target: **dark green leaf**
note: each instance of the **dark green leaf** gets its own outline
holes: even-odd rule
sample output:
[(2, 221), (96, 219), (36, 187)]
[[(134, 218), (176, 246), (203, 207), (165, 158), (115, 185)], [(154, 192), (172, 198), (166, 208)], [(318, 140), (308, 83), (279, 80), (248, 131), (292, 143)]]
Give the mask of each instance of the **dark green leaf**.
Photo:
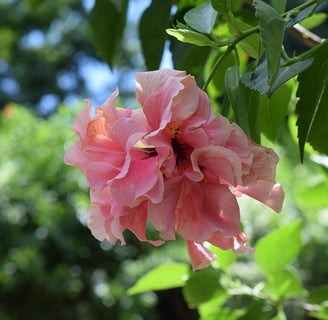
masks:
[(272, 232), (265, 237), (258, 241), (255, 247), (255, 259), (263, 272), (269, 277), (274, 277), (278, 273), (285, 269), (285, 266), (296, 258), (301, 249), (302, 244), (301, 239), (301, 224), (300, 219), (294, 222)]
[(151, 4), (144, 12), (140, 20), (139, 27), (139, 35), (141, 42), (143, 53), (148, 70), (158, 69), (162, 58), (164, 46), (166, 37), (165, 29), (169, 26), (170, 12), (172, 0), (161, 1), (163, 0), (153, 0)]
[(227, 14), (231, 9), (231, 0), (211, 0), (212, 7), (218, 12), (221, 14)]
[(244, 94), (246, 102), (247, 108), (248, 117), (250, 132), (250, 137), (256, 142), (260, 144), (261, 137), (260, 136), (260, 104), (259, 105), (260, 99), (260, 95), (257, 91), (244, 87)]
[(284, 13), (285, 12), (286, 4), (286, 0), (270, 0), (270, 5), (280, 14)]
[(235, 117), (236, 122), (244, 131), (248, 136), (250, 131), (249, 128), (247, 109), (245, 101), (243, 89), (241, 86), (239, 72), (237, 65), (232, 67), (228, 68), (225, 74), (225, 83), (226, 91), (233, 109)]
[(286, 28), (290, 28), (291, 27), (297, 23), (308, 17), (313, 11), (314, 7), (315, 9), (316, 4), (314, 2), (314, 4), (303, 10), (299, 13), (298, 13), (296, 17), (294, 17), (287, 22), (286, 27)]
[[(259, 34), (255, 33), (250, 36), (247, 37), (243, 40), (238, 43), (238, 44), (247, 54), (255, 59), (258, 59), (260, 54), (259, 45)], [(235, 20), (240, 31), (245, 31), (252, 28), (251, 24), (246, 23), (239, 19)], [(228, 26), (231, 28), (231, 25)]]
[(307, 300), (310, 303), (316, 304), (320, 304), (326, 301), (328, 301), (328, 285), (323, 285), (318, 287), (317, 287), (310, 292), (308, 297)]
[(278, 130), (286, 117), (292, 91), (292, 87), (286, 84), (277, 89), (271, 97), (261, 95), (260, 100), (260, 121), (261, 133), (262, 131), (269, 140), (275, 141), (278, 131)]
[(120, 7), (111, 1), (107, 0), (96, 0), (95, 4), (90, 15), (90, 23), (93, 35), (92, 39), (98, 54), (105, 61), (112, 67), (114, 63), (114, 59), (122, 39), (123, 31), (125, 26), (127, 9), (127, 0), (122, 0)]
[(211, 51), (211, 48), (207, 46), (196, 46), (184, 43), (181, 42), (171, 37), (170, 42), (170, 50), (172, 53), (172, 57), (175, 69), (184, 70), (188, 73), (195, 76), (200, 87), (203, 79), (204, 60), (206, 61)]
[(273, 84), (278, 74), (279, 70), (280, 63), (281, 49), (283, 43), (284, 33), (284, 21), (274, 8), (270, 6), (264, 2), (260, 0), (255, 0), (254, 5), (256, 9), (256, 15), (259, 19), (259, 23), (260, 35), (263, 46), (265, 50), (265, 53), (267, 60), (268, 77), (267, 81), (269, 86)]
[(185, 264), (181, 263), (172, 263), (168, 264), (160, 265), (150, 271), (137, 281), (135, 285), (128, 290), (128, 294), (131, 295), (149, 291), (161, 290), (183, 286), (185, 282), (188, 277), (189, 271), (189, 266)]
[[(208, 88), (213, 87), (215, 91), (217, 96), (220, 96), (225, 90), (224, 76), (227, 69), (230, 67), (235, 65), (235, 60), (234, 55), (231, 51), (229, 54), (225, 56), (223, 60), (221, 61), (220, 66), (216, 69)], [(217, 53), (217, 52), (212, 51), (212, 52), (209, 58), (208, 58), (204, 72), (205, 72), (205, 78), (209, 78), (208, 77), (218, 59), (220, 59), (221, 55), (225, 53), (221, 51)]]
[[(210, 1), (206, 1), (206, 2), (190, 10), (184, 15), (184, 19), (187, 24), (192, 28), (197, 31), (204, 33), (210, 33), (212, 30), (216, 21), (217, 13), (213, 8), (211, 5)], [(165, 2), (165, 1), (160, 0), (160, 1)]]
[(29, 8), (33, 11), (37, 10), (45, 1), (46, 0), (29, 0)]
[(306, 69), (310, 66), (313, 60), (312, 58), (301, 61), (299, 61), (291, 65), (280, 68), (279, 73), (276, 80), (273, 85), (272, 85), (268, 91), (269, 96), (270, 95), (280, 86), (284, 83), (300, 73)]
[(219, 271), (212, 268), (208, 268), (192, 273), (186, 283), (183, 289), (184, 296), (189, 305), (196, 306), (208, 300), (213, 296), (214, 292), (220, 288), (219, 279), (220, 274)]
[(244, 84), (245, 85), (251, 89), (256, 90), (263, 94), (268, 92), (269, 88), (267, 81), (267, 62), (266, 57), (262, 56), (254, 71), (252, 72), (248, 72), (242, 75), (241, 80)]
[(265, 320), (272, 319), (272, 318), (275, 313), (275, 309), (263, 299), (259, 299), (257, 300), (253, 300), (247, 305), (247, 309), (245, 314), (238, 319), (240, 320)]
[(288, 66), (282, 67), (280, 69), (277, 77), (273, 85), (269, 87), (266, 80), (267, 78), (267, 59), (261, 59), (255, 70), (256, 71), (245, 73), (241, 79), (246, 86), (250, 88), (258, 91), (263, 94), (268, 93), (266, 94), (272, 95), (276, 89), (280, 87), (281, 85), (300, 73), (310, 66), (313, 60), (311, 58), (301, 61), (295, 63)]
[(327, 142), (328, 130), (328, 107), (327, 109), (328, 101), (328, 40), (318, 47), (313, 54), (314, 61), (311, 66), (301, 73), (298, 78), (299, 84), (297, 92), (299, 99), (296, 108), (296, 112), (298, 116), (297, 124), (298, 128), (298, 135), (301, 160), (303, 160), (304, 152), (304, 146), (307, 141), (312, 145), (312, 147), (320, 152), (328, 154), (328, 146)]

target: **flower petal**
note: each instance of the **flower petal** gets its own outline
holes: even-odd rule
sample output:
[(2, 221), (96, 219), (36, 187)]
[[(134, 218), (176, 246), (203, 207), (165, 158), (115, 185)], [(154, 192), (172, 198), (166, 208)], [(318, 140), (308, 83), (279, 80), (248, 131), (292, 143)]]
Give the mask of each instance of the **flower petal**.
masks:
[(193, 270), (193, 271), (201, 269), (208, 267), (211, 263), (216, 257), (212, 252), (205, 248), (202, 244), (192, 241), (186, 241), (188, 252), (191, 262)]
[(241, 186), (237, 186), (236, 191), (236, 195), (241, 194), (245, 194), (261, 202), (274, 210), (279, 213), (282, 209), (283, 202), (284, 198), (284, 192), (280, 184), (264, 180), (258, 180), (255, 185), (251, 185), (246, 187)]

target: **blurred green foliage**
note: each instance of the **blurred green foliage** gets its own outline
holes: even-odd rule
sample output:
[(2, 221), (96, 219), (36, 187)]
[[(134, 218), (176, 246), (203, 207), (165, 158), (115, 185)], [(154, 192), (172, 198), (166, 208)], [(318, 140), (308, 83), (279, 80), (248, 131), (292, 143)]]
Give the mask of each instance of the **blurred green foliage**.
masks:
[[(149, 320), (200, 319), (205, 320), (328, 319), (328, 246), (328, 198), (327, 157), (319, 155), (305, 144), (304, 163), (300, 165), (295, 114), (297, 81), (278, 77), (276, 68), (278, 47), (270, 61), (272, 79), (277, 76), (279, 87), (271, 96), (261, 95), (255, 90), (266, 91), (268, 86), (262, 81), (259, 89), (251, 77), (258, 75), (265, 76), (260, 60), (259, 35), (254, 34), (238, 44), (239, 72), (249, 74), (230, 96), (241, 93), (247, 101), (249, 129), (253, 138), (269, 145), (274, 141), (274, 148), (280, 155), (277, 180), (282, 184), (286, 193), (286, 200), (282, 214), (277, 215), (261, 205), (245, 198), (239, 199), (245, 231), (257, 251), (255, 255), (235, 255), (215, 248), (218, 258), (209, 269), (191, 273), (184, 244), (178, 240), (157, 248), (137, 242), (131, 234), (127, 234), (127, 245), (123, 247), (95, 240), (86, 226), (89, 202), (88, 187), (81, 174), (74, 168), (65, 166), (63, 162), (64, 151), (75, 139), (70, 128), (74, 120), (76, 111), (61, 105), (57, 113), (45, 120), (37, 118), (23, 107), (6, 102), (11, 101), (24, 101), (35, 109), (41, 96), (50, 92), (62, 98), (72, 94), (84, 95), (85, 87), (77, 66), (84, 56), (95, 58), (96, 54), (89, 38), (89, 14), (81, 1), (12, 0), (0, 2), (0, 92), (0, 238), (0, 320), (35, 319), (88, 319)], [(142, 17), (139, 33), (146, 64), (150, 68), (158, 68), (165, 40), (169, 40), (174, 66), (195, 75), (199, 84), (203, 84), (209, 77), (216, 62), (223, 57), (207, 88), (215, 109), (232, 118), (229, 102), (225, 97), (225, 75), (228, 69), (228, 83), (238, 76), (234, 52), (224, 55), (225, 50), (210, 48), (215, 39), (197, 29), (204, 26), (193, 14), (200, 14), (197, 10), (187, 16), (187, 21), (194, 29), (187, 28), (178, 35), (196, 45), (165, 37), (162, 30), (171, 19), (172, 26), (182, 20), (187, 10), (205, 2), (202, 0), (153, 1)], [(122, 51), (122, 43), (127, 40), (122, 30), (127, 27), (127, 6), (119, 6), (120, 1), (108, 1), (107, 5), (120, 13), (112, 22), (119, 21), (120, 30), (111, 34), (111, 43), (115, 49), (107, 59), (110, 64), (128, 72), (140, 57), (131, 43)], [(257, 24), (250, 1), (213, 1), (212, 5), (223, 15), (227, 14), (228, 2), (236, 16), (237, 27), (244, 31)], [(300, 79), (304, 89), (305, 103), (299, 107), (304, 117), (319, 123), (317, 127), (324, 129), (325, 117), (309, 118), (307, 111), (312, 98), (310, 84), (327, 95), (326, 87), (312, 84), (312, 77), (305, 73)], [(220, 41), (228, 39), (236, 31), (231, 29), (231, 20), (222, 21), (212, 30)], [(41, 31), (44, 41), (40, 47), (28, 47), (28, 34)], [(76, 77), (74, 86), (64, 89), (57, 85), (62, 74)], [(308, 66), (304, 59), (294, 71), (285, 66), (280, 69), (283, 75), (294, 76)], [(305, 25), (312, 28), (323, 27), (326, 14), (321, 14), (320, 19), (307, 20)], [(262, 16), (261, 31), (270, 43), (270, 27)], [(151, 28), (157, 21), (154, 13), (159, 7), (165, 11), (160, 20), (160, 28)], [(14, 93), (3, 90), (8, 79), (17, 81)], [(327, 64), (326, 45), (321, 47), (318, 61)], [(286, 1), (268, 1), (279, 12)], [(285, 47), (291, 57), (299, 48), (293, 44)], [(307, 70), (312, 74), (321, 70), (317, 63)], [(268, 9), (261, 4), (257, 9), (259, 16)], [(320, 130), (320, 141), (327, 148), (325, 137)], [(323, 12), (327, 11), (326, 0), (319, 6)], [(327, 114), (321, 99), (316, 105)], [(90, 15), (97, 23), (97, 11), (91, 11)], [(290, 45), (290, 36), (287, 32), (285, 39)], [(323, 28), (321, 35), (326, 36), (328, 30)], [(156, 38), (156, 46), (148, 44)], [(292, 1), (287, 1), (287, 9), (291, 7)], [(109, 23), (111, 28), (116, 28), (116, 23)], [(327, 77), (322, 73), (317, 79)], [(106, 0), (97, 2), (106, 5)], [(211, 20), (207, 28), (213, 27)]]
[(139, 319), (157, 319), (155, 307), (157, 298), (153, 293), (131, 298), (126, 295), (126, 291), (146, 269), (168, 259), (181, 256), (180, 248), (173, 249), (170, 255), (165, 255), (165, 247), (161, 257), (149, 255), (151, 247), (134, 241), (131, 235), (127, 234), (128, 244), (123, 247), (118, 244), (113, 246), (107, 242), (99, 243), (91, 234), (85, 225), (89, 203), (88, 187), (82, 175), (74, 168), (66, 166), (63, 162), (64, 149), (73, 142), (73, 133), (70, 128), (75, 114), (62, 105), (58, 112), (47, 120), (37, 118), (25, 108), (10, 104), (3, 109), (0, 118), (0, 232), (1, 236), (0, 255), (0, 320), (37, 319), (102, 319), (106, 318), (122, 320)]

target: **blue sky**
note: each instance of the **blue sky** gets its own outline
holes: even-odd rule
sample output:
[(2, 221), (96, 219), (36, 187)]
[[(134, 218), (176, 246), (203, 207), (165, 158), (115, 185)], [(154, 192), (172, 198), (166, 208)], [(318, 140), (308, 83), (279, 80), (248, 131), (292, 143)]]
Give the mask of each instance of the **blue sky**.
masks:
[[(76, 55), (80, 66), (79, 71), (80, 75), (85, 79), (89, 95), (88, 97), (76, 95), (68, 95), (64, 102), (69, 105), (75, 106), (78, 101), (88, 98), (96, 105), (102, 104), (112, 92), (117, 88), (123, 91), (135, 91), (135, 86), (134, 73), (141, 70), (125, 70), (124, 75), (124, 81), (122, 81), (120, 71), (116, 68), (110, 69), (107, 64), (95, 59), (83, 55), (83, 53), (77, 53)], [(60, 18), (52, 22), (51, 26), (46, 34), (41, 31), (36, 29), (32, 30), (19, 40), (19, 45), (23, 48), (30, 49), (43, 47), (46, 44), (54, 47), (62, 41), (62, 33), (65, 28), (77, 28), (82, 17), (74, 13), (70, 13), (69, 17)], [(136, 26), (143, 12), (150, 4), (152, 0), (130, 0), (128, 11), (128, 23), (125, 30), (125, 46), (132, 46), (138, 53), (135, 58), (140, 60), (138, 65), (142, 65), (143, 59), (141, 52), (140, 43), (138, 37), (138, 29)], [(42, 96), (37, 106), (39, 111), (46, 114), (55, 108), (60, 102), (58, 96), (51, 92)], [(69, 92), (70, 88), (76, 87), (77, 81), (76, 77), (69, 70), (58, 75), (57, 82), (60, 87)], [(19, 79), (9, 78), (2, 79), (0, 84), (2, 88), (14, 97), (20, 88)], [(160, 68), (172, 67), (171, 57), (169, 52), (166, 48)], [(94, 0), (81, 0), (87, 12), (91, 10), (94, 4)], [(0, 70), (11, 67), (0, 60)], [(137, 102), (128, 101), (129, 104)], [(124, 85), (124, 88), (120, 87)]]

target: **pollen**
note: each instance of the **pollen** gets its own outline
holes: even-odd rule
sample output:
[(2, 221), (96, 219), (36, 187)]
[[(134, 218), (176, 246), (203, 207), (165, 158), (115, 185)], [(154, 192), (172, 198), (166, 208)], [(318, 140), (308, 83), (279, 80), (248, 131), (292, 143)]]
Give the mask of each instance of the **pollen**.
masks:
[(173, 139), (177, 138), (180, 134), (182, 132), (180, 132), (178, 124), (175, 122), (170, 122), (166, 128), (165, 130), (169, 135), (172, 139)]

